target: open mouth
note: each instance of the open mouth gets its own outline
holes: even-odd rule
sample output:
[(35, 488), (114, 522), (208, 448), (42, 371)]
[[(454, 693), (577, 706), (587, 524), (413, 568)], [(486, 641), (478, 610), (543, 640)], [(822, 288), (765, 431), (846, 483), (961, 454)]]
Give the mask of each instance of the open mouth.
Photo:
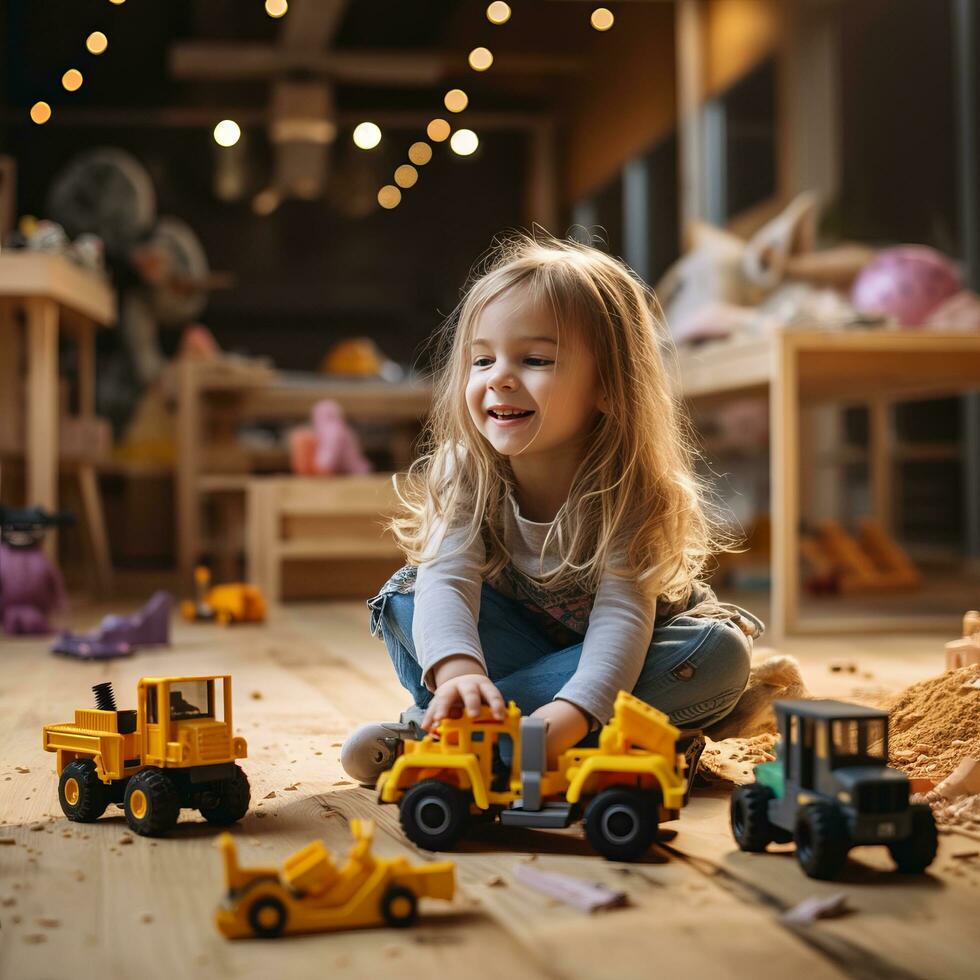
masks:
[(510, 421), (527, 418), (535, 413), (531, 410), (516, 410), (496, 411), (491, 409), (487, 411), (491, 417), (499, 421)]

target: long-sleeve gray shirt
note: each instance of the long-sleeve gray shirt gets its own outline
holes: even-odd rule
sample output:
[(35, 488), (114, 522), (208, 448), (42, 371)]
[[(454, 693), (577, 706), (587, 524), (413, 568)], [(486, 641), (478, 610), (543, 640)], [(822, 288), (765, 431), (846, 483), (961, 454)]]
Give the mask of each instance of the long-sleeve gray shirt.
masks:
[[(600, 724), (611, 716), (616, 693), (621, 689), (632, 690), (641, 672), (652, 638), (656, 604), (631, 580), (606, 571), (594, 596), (574, 586), (549, 591), (539, 581), (560, 563), (556, 546), (551, 541), (542, 561), (542, 547), (551, 525), (523, 519), (512, 495), (504, 516), (504, 539), (512, 558), (506, 569), (488, 584), (521, 603), (546, 632), (566, 637), (565, 646), (576, 642), (575, 637), (584, 637), (578, 670), (554, 697), (574, 703)], [(487, 670), (477, 628), (483, 580), (479, 571), (485, 559), (485, 545), (480, 537), (459, 552), (463, 531), (446, 533), (433, 560), (419, 566), (415, 586), (413, 640), (426, 684), (433, 689), (432, 670), (450, 656), (468, 655)]]

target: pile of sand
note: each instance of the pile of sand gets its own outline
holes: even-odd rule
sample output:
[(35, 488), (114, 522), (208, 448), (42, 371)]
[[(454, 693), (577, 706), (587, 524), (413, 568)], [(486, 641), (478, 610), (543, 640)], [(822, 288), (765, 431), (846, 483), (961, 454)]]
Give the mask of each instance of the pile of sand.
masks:
[(890, 709), (890, 764), (914, 777), (926, 777), (938, 781), (949, 775), (965, 757), (980, 757), (980, 665), (971, 665), (910, 686), (897, 699)]
[(701, 758), (698, 776), (705, 783), (712, 786), (728, 783), (737, 785), (753, 782), (755, 777), (753, 771), (754, 765), (775, 759), (774, 745), (776, 737), (768, 732), (747, 738), (730, 738), (717, 742), (709, 741)]

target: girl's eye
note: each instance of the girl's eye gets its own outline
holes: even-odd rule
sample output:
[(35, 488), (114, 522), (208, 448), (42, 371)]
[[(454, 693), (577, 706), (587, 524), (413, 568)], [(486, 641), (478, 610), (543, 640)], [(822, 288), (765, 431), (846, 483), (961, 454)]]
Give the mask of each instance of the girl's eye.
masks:
[(554, 362), (550, 359), (539, 357), (532, 357), (525, 358), (526, 363), (532, 366), (551, 366)]
[(492, 358), (485, 356), (481, 356), (474, 359), (473, 364), (474, 367), (485, 367), (489, 366), (492, 362)]

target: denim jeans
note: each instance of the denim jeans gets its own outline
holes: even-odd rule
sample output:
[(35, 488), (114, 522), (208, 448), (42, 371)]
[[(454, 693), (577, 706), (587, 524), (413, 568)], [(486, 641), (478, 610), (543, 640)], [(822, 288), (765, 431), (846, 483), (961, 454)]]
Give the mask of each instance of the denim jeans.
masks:
[[(709, 726), (729, 713), (747, 684), (752, 642), (734, 621), (681, 615), (655, 628), (645, 663), (632, 693), (667, 714), (674, 725), (684, 728)], [(489, 676), (507, 701), (513, 700), (525, 715), (551, 700), (576, 671), (583, 648), (582, 642), (558, 649), (527, 615), (519, 603), (483, 584), (478, 629)], [(385, 591), (370, 601), (372, 634), (380, 632), (400, 681), (419, 707), (426, 707), (433, 694), (424, 686), (412, 636), (414, 593)]]

